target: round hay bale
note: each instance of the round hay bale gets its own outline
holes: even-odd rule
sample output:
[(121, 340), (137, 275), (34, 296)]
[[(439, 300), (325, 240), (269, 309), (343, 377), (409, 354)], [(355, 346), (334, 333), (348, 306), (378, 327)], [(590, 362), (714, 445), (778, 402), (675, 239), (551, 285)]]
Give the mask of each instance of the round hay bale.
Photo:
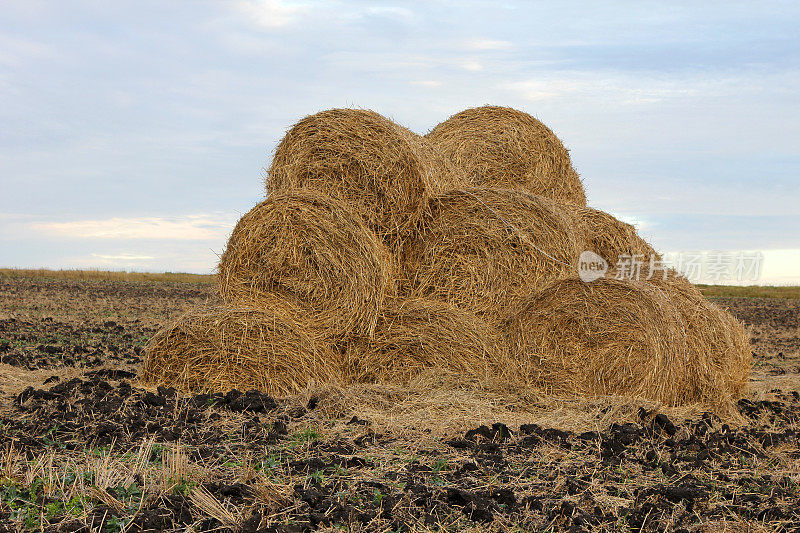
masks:
[(447, 372), (468, 378), (479, 378), (485, 376), (491, 364), (498, 360), (496, 339), (487, 324), (473, 314), (456, 308), (443, 302), (422, 298), (408, 299), (393, 299), (383, 311), (373, 337), (354, 339), (346, 349), (345, 375), (348, 381), (365, 383), (407, 383), (427, 369), (434, 369), (438, 372)]
[(428, 197), (461, 182), (454, 165), (423, 138), (372, 111), (357, 109), (331, 109), (303, 118), (289, 130), (276, 149), (266, 180), (267, 194), (287, 192), (302, 188), (317, 190), (347, 203), (380, 237), (393, 246), (413, 227), (422, 215)]
[(693, 388), (687, 379), (688, 353), (682, 330), (681, 318), (662, 292), (649, 283), (603, 278), (587, 284), (575, 277), (556, 281), (521, 301), (518, 313), (506, 324), (511, 358), (507, 372), (510, 380), (526, 380), (554, 394), (568, 396), (601, 395), (620, 395), (646, 398), (670, 405), (676, 405), (695, 400)]
[(424, 220), (419, 238), (407, 251), (405, 263), (407, 290), (410, 295), (436, 298), (473, 312), (488, 320), (492, 320), (516, 299), (549, 282), (575, 271), (581, 247), (570, 214), (552, 201), (517, 190), (477, 189), (452, 190), (434, 198), (430, 202), (430, 216)]
[(647, 263), (653, 258), (658, 261), (660, 257), (651, 246), (638, 235), (636, 229), (633, 225), (623, 222), (606, 212), (588, 207), (578, 207), (573, 209), (587, 250), (592, 251), (604, 258), (612, 267), (618, 262), (621, 256), (635, 257)]
[(518, 188), (562, 202), (582, 206), (586, 205), (585, 193), (580, 178), (572, 166), (568, 151), (554, 133), (544, 124), (527, 113), (506, 107), (484, 106), (459, 112), (435, 127), (426, 137), (435, 146), (451, 159), (454, 164), (463, 171), (470, 186), (479, 187)]
[(341, 382), (340, 368), (341, 358), (326, 344), (308, 334), (308, 328), (292, 307), (274, 301), (272, 307), (214, 307), (190, 311), (173, 323), (157, 332), (148, 342), (140, 378), (144, 383), (169, 386), (188, 392), (203, 391), (214, 392), (257, 390), (273, 395), (287, 395), (301, 391), (311, 384), (337, 384)]
[(289, 194), (274, 194), (243, 216), (234, 229), (218, 267), (218, 291), (225, 301), (246, 303), (257, 307), (276, 294), (295, 300), (309, 315), (310, 324), (325, 336), (334, 337), (352, 332), (370, 335), (374, 329), (385, 295), (394, 293), (394, 270), (389, 252), (371, 230), (341, 202), (313, 191), (297, 191)]
[(706, 299), (699, 290), (685, 278), (672, 271), (667, 271), (665, 276), (663, 272), (656, 273), (647, 281), (662, 291), (679, 313), (684, 324), (686, 342), (689, 354), (687, 376), (693, 390), (692, 396), (701, 403), (721, 408), (728, 407), (733, 399), (741, 396), (749, 380), (752, 360), (752, 354), (748, 335), (743, 325), (728, 312)]

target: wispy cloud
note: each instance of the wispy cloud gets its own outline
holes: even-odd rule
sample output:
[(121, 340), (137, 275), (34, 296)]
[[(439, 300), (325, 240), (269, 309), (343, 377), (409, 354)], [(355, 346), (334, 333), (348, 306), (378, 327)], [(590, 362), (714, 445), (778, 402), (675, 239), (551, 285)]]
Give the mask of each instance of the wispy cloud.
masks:
[(81, 239), (145, 239), (168, 240), (217, 240), (224, 237), (231, 231), (238, 215), (234, 214), (195, 214), (182, 217), (137, 217), (125, 218), (117, 217), (106, 219), (70, 221), (64, 222), (35, 222), (30, 224), (31, 230), (49, 235)]
[[(665, 261), (680, 269), (682, 273), (687, 274), (694, 283), (710, 283), (730, 285), (797, 285), (800, 281), (800, 249), (767, 249), (765, 250), (690, 250), (668, 251), (663, 254)], [(691, 260), (695, 263), (693, 267), (687, 265)], [(717, 270), (708, 270), (713, 264)], [(683, 264), (683, 268), (678, 267)]]
[(440, 87), (444, 84), (440, 81), (434, 80), (418, 80), (416, 81), (411, 81), (410, 84), (423, 87), (432, 88)]
[(458, 63), (461, 68), (468, 71), (479, 71), (483, 70), (483, 65), (479, 61), (472, 59), (463, 60)]
[(627, 73), (592, 71), (558, 71), (543, 74), (534, 79), (506, 83), (506, 87), (531, 101), (539, 101), (560, 98), (601, 100), (605, 102), (632, 104), (642, 104), (659, 102), (665, 99), (679, 97), (690, 97), (701, 93), (708, 94), (708, 90), (713, 88), (721, 89), (727, 80), (720, 80), (716, 83), (711, 83), (704, 77), (677, 79), (673, 76), (659, 75), (632, 75)]
[(33, 215), (17, 213), (0, 212), (0, 220), (17, 221), (22, 220), (29, 219), (33, 217)]
[(0, 65), (13, 66), (17, 66), (32, 58), (40, 58), (50, 56), (53, 52), (51, 48), (45, 44), (34, 40), (15, 37), (5, 34), (0, 33), (0, 48), (3, 52), (0, 56)]
[(147, 252), (139, 251), (134, 247), (127, 251), (118, 249), (114, 251), (84, 253), (62, 258), (56, 263), (33, 264), (31, 265), (53, 268), (88, 268), (119, 269), (141, 271), (173, 271), (203, 273), (212, 273), (218, 258), (217, 254), (211, 250), (195, 246), (180, 247), (176, 249), (174, 244), (165, 244), (161, 246), (151, 247)]
[(407, 8), (396, 6), (373, 6), (366, 9), (367, 14), (375, 16), (380, 16), (395, 19), (409, 20), (413, 18), (414, 14), (413, 11)]
[(147, 261), (155, 259), (155, 256), (142, 255), (138, 255), (134, 253), (106, 254), (102, 254), (92, 253), (91, 256), (103, 261), (114, 262), (121, 261), (126, 263), (129, 262), (136, 262)]
[(507, 50), (513, 48), (513, 42), (503, 40), (481, 39), (474, 39), (466, 42), (464, 46), (468, 49), (481, 51), (488, 50)]
[(653, 222), (643, 217), (634, 215), (623, 215), (625, 214), (611, 213), (616, 217), (623, 222), (630, 224), (637, 228), (639, 230), (646, 230), (650, 229), (654, 226)]
[(253, 23), (261, 28), (270, 29), (282, 28), (294, 22), (302, 15), (309, 11), (309, 5), (301, 3), (289, 2), (281, 0), (239, 0), (233, 4), (234, 8), (246, 17)]

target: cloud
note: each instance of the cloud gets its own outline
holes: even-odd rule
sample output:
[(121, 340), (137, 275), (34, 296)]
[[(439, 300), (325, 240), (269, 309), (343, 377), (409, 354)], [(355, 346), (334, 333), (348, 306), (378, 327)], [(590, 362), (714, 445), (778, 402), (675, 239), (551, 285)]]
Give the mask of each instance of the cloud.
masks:
[(14, 221), (18, 220), (31, 219), (32, 215), (16, 213), (0, 212), (0, 220), (9, 220)]
[(409, 9), (395, 6), (375, 6), (367, 8), (366, 12), (368, 15), (379, 16), (390, 18), (408, 20), (412, 19), (414, 15), (413, 11)]
[(225, 237), (231, 230), (238, 216), (234, 214), (197, 214), (180, 217), (137, 217), (125, 218), (117, 217), (99, 220), (84, 220), (64, 222), (36, 222), (29, 225), (32, 230), (54, 236), (82, 239), (144, 239), (167, 240), (217, 240)]
[(800, 284), (800, 249), (778, 249), (763, 251), (763, 265), (759, 282), (762, 284), (767, 283), (771, 283), (789, 285), (796, 285)]
[(29, 39), (16, 38), (6, 34), (0, 34), (0, 49), (4, 50), (0, 57), (0, 65), (12, 66), (13, 67), (18, 66), (33, 58), (41, 58), (53, 56), (52, 48), (43, 43)]
[(565, 98), (631, 104), (642, 104), (655, 103), (669, 98), (697, 96), (701, 94), (708, 95), (710, 90), (720, 91), (726, 84), (726, 80), (721, 80), (715, 83), (710, 82), (705, 78), (691, 78), (677, 79), (673, 77), (640, 74), (634, 75), (625, 73), (598, 71), (563, 71), (543, 74), (534, 79), (507, 83), (505, 87), (531, 101), (538, 101)]
[(477, 50), (481, 51), (490, 50), (506, 50), (512, 48), (513, 44), (509, 41), (502, 40), (480, 39), (473, 39), (465, 43), (465, 48), (472, 50)]
[(439, 87), (443, 85), (442, 81), (430, 80), (420, 80), (416, 81), (409, 82), (414, 85), (431, 88)]
[(160, 246), (149, 246), (147, 251), (138, 251), (134, 249), (83, 253), (60, 258), (55, 262), (49, 262), (41, 264), (33, 263), (25, 265), (29, 267), (43, 266), (49, 268), (75, 268), (80, 269), (93, 268), (119, 270), (152, 272), (165, 271), (179, 272), (210, 273), (214, 271), (218, 256), (211, 250), (200, 248), (194, 245), (176, 248), (173, 243)]
[(621, 221), (634, 226), (639, 230), (644, 230), (651, 229), (655, 224), (651, 221), (647, 219), (640, 216), (632, 215), (626, 215), (615, 213), (610, 213)]
[[(690, 280), (695, 283), (709, 283), (727, 285), (796, 285), (800, 283), (800, 249), (769, 249), (767, 250), (714, 250), (668, 251), (663, 254), (664, 260), (671, 263), (683, 273), (689, 273)], [(711, 266), (722, 270), (719, 280), (711, 271)], [(694, 267), (686, 266), (692, 262)]]
[(464, 60), (459, 63), (459, 66), (465, 70), (470, 71), (479, 71), (483, 69), (483, 65), (479, 62), (475, 60)]
[(92, 252), (91, 256), (103, 261), (114, 262), (136, 262), (147, 261), (155, 259), (155, 256), (140, 255), (129, 253), (122, 253), (114, 255), (98, 254)]
[(299, 16), (309, 11), (308, 5), (291, 2), (286, 2), (282, 0), (240, 0), (233, 3), (234, 8), (240, 13), (247, 17), (251, 22), (264, 29), (275, 29), (287, 26), (294, 22)]

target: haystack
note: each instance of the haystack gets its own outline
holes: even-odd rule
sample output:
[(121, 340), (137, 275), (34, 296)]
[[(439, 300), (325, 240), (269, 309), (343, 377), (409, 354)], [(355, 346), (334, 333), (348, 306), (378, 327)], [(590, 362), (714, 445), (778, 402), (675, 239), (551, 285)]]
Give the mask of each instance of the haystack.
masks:
[(686, 279), (671, 271), (667, 271), (666, 279), (662, 272), (654, 273), (649, 282), (661, 291), (670, 301), (682, 318), (689, 355), (687, 377), (694, 391), (692, 396), (702, 403), (709, 405), (723, 407), (729, 404), (732, 399), (741, 396), (749, 380), (752, 358), (749, 337), (743, 325), (728, 312), (705, 298), (699, 290)]
[(456, 166), (463, 170), (470, 185), (476, 187), (517, 188), (562, 202), (582, 206), (586, 205), (585, 193), (580, 178), (572, 166), (568, 152), (556, 135), (545, 125), (528, 114), (508, 107), (485, 106), (459, 112), (437, 126), (425, 137), (451, 159)]
[(660, 290), (648, 283), (604, 278), (587, 284), (575, 277), (558, 281), (524, 299), (517, 314), (509, 321), (507, 330), (511, 357), (507, 372), (510, 380), (525, 379), (553, 394), (576, 397), (590, 395), (620, 395), (651, 399), (671, 406), (701, 400), (687, 373), (689, 358), (680, 315)]
[(431, 199), (430, 216), (424, 220), (419, 240), (407, 250), (405, 267), (409, 294), (436, 298), (474, 312), (491, 322), (516, 299), (549, 282), (575, 271), (581, 247), (571, 215), (552, 201), (517, 190), (475, 188), (451, 191)]
[(458, 174), (452, 164), (423, 138), (372, 111), (356, 109), (332, 109), (306, 117), (292, 127), (278, 146), (266, 179), (266, 187), (269, 194), (293, 191), (300, 188), (313, 189), (346, 202), (379, 236), (398, 250), (404, 235), (412, 230), (422, 214), (429, 196), (461, 184)]
[(373, 332), (384, 298), (394, 292), (394, 276), (390, 254), (373, 232), (342, 203), (317, 192), (297, 191), (289, 194), (274, 194), (243, 216), (236, 226), (219, 263), (218, 289), (225, 301), (261, 307), (262, 300), (278, 295), (297, 302), (310, 316), (310, 325), (327, 337), (341, 336), (352, 332), (369, 335)]
[(144, 383), (171, 386), (183, 391), (225, 392), (235, 388), (244, 391), (255, 389), (273, 395), (286, 395), (301, 391), (311, 384), (337, 384), (341, 382), (340, 369), (340, 357), (326, 344), (310, 336), (301, 316), (292, 308), (274, 300), (270, 307), (213, 307), (191, 311), (169, 326), (162, 329), (149, 341), (140, 377)]
[(466, 379), (485, 377), (491, 364), (497, 362), (498, 356), (496, 338), (484, 322), (473, 314), (435, 300), (420, 298), (410, 299), (392, 299), (382, 313), (373, 338), (352, 339), (347, 348), (346, 355), (345, 374), (348, 381), (366, 383), (406, 383), (426, 370), (454, 373)]
[(586, 207), (572, 208), (577, 220), (580, 232), (583, 236), (586, 249), (594, 252), (602, 257), (612, 266), (619, 262), (621, 256), (635, 257), (648, 264), (652, 256), (656, 260), (660, 259), (653, 248), (639, 236), (634, 226), (619, 220), (610, 214), (603, 211)]

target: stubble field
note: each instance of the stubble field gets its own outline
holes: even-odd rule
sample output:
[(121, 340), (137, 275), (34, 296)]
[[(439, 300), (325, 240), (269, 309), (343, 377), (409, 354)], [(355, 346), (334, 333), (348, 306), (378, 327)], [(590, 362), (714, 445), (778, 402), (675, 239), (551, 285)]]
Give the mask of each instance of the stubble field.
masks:
[(439, 420), (433, 404), (409, 403), (414, 391), (369, 389), (357, 391), (361, 398), (374, 393), (376, 402), (344, 401), (353, 391), (310, 390), (296, 397), (279, 399), (248, 391), (215, 394), (183, 395), (169, 389), (142, 388), (135, 379), (146, 341), (159, 327), (192, 306), (214, 298), (210, 284), (191, 282), (64, 279), (0, 274), (0, 531), (303, 531), (320, 530), (385, 531), (627, 531), (800, 531), (800, 449), (798, 445), (800, 404), (800, 300), (789, 298), (715, 297), (749, 326), (753, 337), (754, 365), (750, 392), (724, 420), (695, 408), (669, 409), (638, 401), (615, 398), (559, 402), (529, 395), (478, 410), (456, 389), (449, 406), (463, 418)]

